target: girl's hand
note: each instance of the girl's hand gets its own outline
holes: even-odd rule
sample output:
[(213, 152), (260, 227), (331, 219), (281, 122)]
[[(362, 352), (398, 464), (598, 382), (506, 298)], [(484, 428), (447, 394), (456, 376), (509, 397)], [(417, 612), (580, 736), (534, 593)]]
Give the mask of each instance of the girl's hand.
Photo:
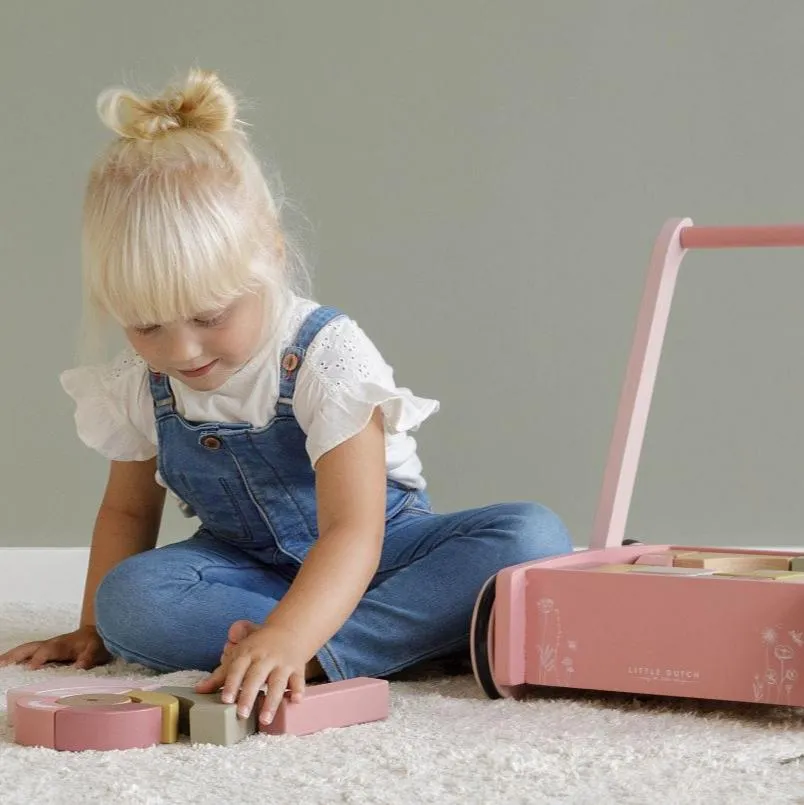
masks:
[(42, 641), (29, 642), (0, 655), (0, 665), (28, 663), (29, 668), (38, 669), (50, 662), (61, 662), (74, 663), (77, 668), (88, 669), (107, 663), (111, 658), (94, 626), (84, 626), (71, 633), (61, 635)]
[(262, 686), (267, 683), (267, 691), (259, 715), (259, 721), (264, 725), (270, 724), (288, 688), (291, 693), (291, 700), (297, 702), (301, 700), (305, 687), (306, 658), (297, 649), (298, 639), (293, 633), (266, 624), (255, 631), (228, 650), (221, 659), (221, 664), (211, 675), (196, 685), (196, 691), (203, 693), (210, 693), (222, 688), (221, 697), (224, 703), (238, 703), (238, 716), (245, 718), (249, 716)]

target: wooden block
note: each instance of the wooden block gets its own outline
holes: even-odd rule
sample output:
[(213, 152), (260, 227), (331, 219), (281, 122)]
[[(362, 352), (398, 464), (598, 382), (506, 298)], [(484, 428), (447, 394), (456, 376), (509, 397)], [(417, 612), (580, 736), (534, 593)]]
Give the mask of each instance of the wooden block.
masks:
[(791, 558), (791, 564), (790, 569), (793, 571), (797, 571), (804, 572), (804, 556), (795, 556)]
[(129, 694), (130, 682), (81, 678), (61, 678), (8, 691), (9, 716), (14, 713), (13, 725), (15, 741), (27, 746), (39, 746), (68, 751), (141, 748), (158, 744), (162, 726), (162, 716), (160, 708), (133, 701)]
[(227, 704), (221, 701), (219, 692), (208, 694), (197, 693), (192, 687), (159, 687), (155, 691), (175, 697), (179, 704), (178, 730), (180, 734), (188, 735), (192, 743), (206, 743), (224, 746), (230, 746), (243, 740), (257, 731), (256, 717), (259, 710), (259, 697), (248, 719), (240, 719), (237, 714), (237, 703)]
[(55, 748), (67, 752), (79, 752), (89, 749), (100, 751), (112, 749), (145, 749), (159, 743), (159, 737), (162, 731), (162, 712), (158, 707), (134, 702), (122, 704), (79, 706), (65, 707), (55, 712)]
[(632, 568), (631, 572), (634, 574), (676, 575), (683, 576), (709, 576), (714, 575), (715, 571), (713, 569), (702, 567), (661, 566), (647, 565), (639, 565)]
[(161, 726), (161, 710), (157, 707), (131, 702), (121, 704), (78, 706), (65, 706), (54, 713), (55, 749), (63, 751), (106, 750), (120, 750), (151, 747), (160, 742)]
[(591, 570), (595, 572), (620, 573), (630, 572), (635, 566), (632, 564), (618, 564), (613, 563), (609, 564), (602, 564), (589, 568)]
[(47, 698), (53, 701), (63, 696), (85, 693), (126, 693), (132, 683), (117, 679), (74, 676), (75, 677), (61, 677), (16, 688), (9, 690), (6, 695), (7, 709), (7, 721), (10, 727), (14, 724), (15, 710), (15, 703), (18, 698), (29, 695), (35, 695), (39, 698)]
[(280, 705), (271, 724), (259, 726), (260, 732), (276, 735), (284, 734), (303, 735), (334, 727), (345, 727), (387, 718), (389, 711), (389, 683), (385, 680), (363, 677), (309, 686), (301, 702), (292, 703), (288, 694)]
[(74, 707), (99, 707), (126, 704), (132, 701), (130, 697), (124, 694), (94, 693), (84, 693), (64, 696), (55, 700), (57, 704)]
[(132, 701), (161, 707), (162, 714), (161, 743), (172, 743), (177, 742), (179, 733), (179, 699), (169, 694), (156, 691), (150, 691), (135, 689), (126, 694)]
[(649, 553), (638, 556), (635, 561), (635, 565), (668, 566), (672, 566), (674, 562), (674, 552), (668, 551), (657, 553)]
[(751, 575), (755, 578), (766, 578), (772, 580), (779, 580), (799, 576), (804, 578), (804, 572), (797, 572), (790, 570), (775, 570), (762, 569), (753, 571)]
[(737, 569), (733, 570), (716, 570), (714, 575), (727, 577), (749, 579), (765, 579), (772, 580), (785, 575), (792, 573), (792, 571), (763, 569), (758, 570), (754, 569)]
[(789, 576), (777, 577), (774, 582), (781, 583), (793, 583), (804, 584), (804, 573), (793, 573)]
[(681, 553), (675, 557), (674, 566), (681, 567), (693, 567), (706, 568), (724, 572), (767, 569), (778, 570), (790, 570), (791, 557), (783, 555), (715, 552), (698, 551)]
[(17, 698), (15, 704), (15, 720), (13, 725), (15, 742), (21, 745), (34, 747), (38, 746), (55, 749), (55, 711), (63, 709), (64, 705), (59, 705), (52, 701), (43, 700), (34, 695), (22, 695)]

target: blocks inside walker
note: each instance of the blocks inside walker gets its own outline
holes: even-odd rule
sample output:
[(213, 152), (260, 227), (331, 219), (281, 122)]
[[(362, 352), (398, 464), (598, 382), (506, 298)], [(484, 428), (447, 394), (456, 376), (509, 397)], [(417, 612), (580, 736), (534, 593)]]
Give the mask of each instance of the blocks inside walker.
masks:
[(695, 576), (714, 575), (715, 571), (707, 568), (687, 567), (678, 567), (671, 565), (635, 564), (602, 564), (593, 568), (595, 572), (612, 573), (645, 574), (682, 576)]
[[(238, 718), (236, 704), (221, 703), (219, 693), (199, 694), (191, 687), (164, 687), (149, 689), (131, 689), (128, 683), (113, 680), (108, 683), (81, 678), (62, 680), (60, 685), (31, 685), (7, 692), (8, 722), (14, 727), (14, 739), (18, 744), (68, 751), (145, 748), (159, 744), (177, 742), (179, 735), (187, 735), (191, 742), (230, 746), (257, 732), (260, 696), (247, 719)], [(292, 703), (288, 694), (279, 707), (272, 724), (259, 730), (273, 735), (288, 734), (303, 735), (328, 728), (341, 727), (383, 719), (389, 715), (389, 686), (387, 681), (364, 677), (308, 687), (302, 702)]]
[(698, 551), (681, 552), (675, 556), (673, 564), (677, 567), (705, 568), (723, 572), (729, 572), (755, 570), (790, 570), (793, 557), (784, 555), (770, 554), (734, 553)]
[(800, 578), (804, 582), (804, 573), (787, 570), (781, 570), (759, 569), (761, 570), (729, 571), (717, 571), (714, 575), (726, 577), (752, 579), (783, 580), (790, 580), (794, 578)]

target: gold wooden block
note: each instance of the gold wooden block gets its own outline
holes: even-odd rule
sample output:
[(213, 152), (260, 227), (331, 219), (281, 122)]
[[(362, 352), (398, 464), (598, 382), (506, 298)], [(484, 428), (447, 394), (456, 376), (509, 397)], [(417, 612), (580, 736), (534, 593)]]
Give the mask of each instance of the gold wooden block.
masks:
[(162, 722), (161, 743), (173, 743), (178, 741), (179, 728), (179, 699), (172, 695), (156, 691), (138, 690), (133, 690), (126, 693), (131, 699), (136, 702), (162, 707)]
[(676, 556), (674, 560), (674, 566), (683, 567), (697, 567), (706, 568), (722, 572), (730, 572), (758, 570), (790, 570), (792, 557), (783, 555), (695, 551), (683, 553)]

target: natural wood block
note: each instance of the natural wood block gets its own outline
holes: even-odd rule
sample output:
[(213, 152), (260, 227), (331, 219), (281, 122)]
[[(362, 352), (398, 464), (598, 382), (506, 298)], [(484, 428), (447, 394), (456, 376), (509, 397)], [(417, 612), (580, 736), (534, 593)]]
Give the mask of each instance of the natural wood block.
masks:
[(681, 554), (689, 553), (688, 550), (670, 549), (666, 550), (642, 554), (635, 559), (635, 564), (644, 565), (656, 565), (673, 566), (675, 557)]
[(701, 576), (708, 575), (713, 575), (715, 571), (711, 568), (701, 567), (660, 566), (649, 565), (642, 565), (633, 567), (631, 572), (635, 574), (675, 575)]
[(768, 569), (775, 570), (789, 570), (791, 563), (791, 557), (783, 555), (715, 552), (698, 551), (681, 553), (675, 557), (674, 566), (681, 567), (700, 567), (725, 572)]
[(618, 573), (630, 572), (634, 568), (634, 564), (602, 564), (589, 568), (591, 570), (595, 572)]
[(636, 558), (635, 563), (637, 565), (664, 566), (672, 566), (674, 562), (674, 552), (668, 551), (662, 551), (664, 552), (642, 554)]

